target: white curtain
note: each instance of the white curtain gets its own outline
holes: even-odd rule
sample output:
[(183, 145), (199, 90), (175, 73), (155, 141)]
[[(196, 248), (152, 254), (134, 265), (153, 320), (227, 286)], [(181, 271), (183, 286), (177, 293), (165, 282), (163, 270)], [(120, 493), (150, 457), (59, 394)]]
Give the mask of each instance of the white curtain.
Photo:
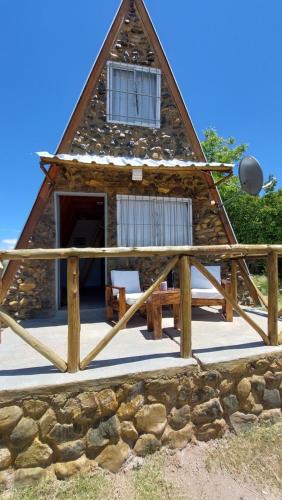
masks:
[(156, 119), (156, 74), (152, 73), (135, 70), (128, 70), (113, 68), (111, 89), (112, 95), (111, 101), (112, 103), (112, 119), (122, 121), (133, 123), (138, 123), (143, 122), (146, 124), (155, 123)]
[(119, 195), (117, 198), (117, 224), (118, 246), (165, 246), (188, 245), (192, 244), (192, 204), (190, 199), (151, 197), (127, 196)]

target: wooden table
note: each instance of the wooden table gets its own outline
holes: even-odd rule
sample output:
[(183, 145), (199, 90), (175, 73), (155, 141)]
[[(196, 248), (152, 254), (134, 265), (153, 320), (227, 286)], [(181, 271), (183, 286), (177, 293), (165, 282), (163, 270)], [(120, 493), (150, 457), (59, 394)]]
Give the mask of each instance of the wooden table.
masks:
[(161, 291), (159, 290), (152, 293), (146, 304), (147, 308), (147, 327), (149, 331), (153, 331), (153, 335), (154, 339), (162, 339), (162, 305), (172, 305), (173, 311), (174, 322), (174, 326), (176, 329), (180, 329), (180, 289), (169, 289), (166, 291)]

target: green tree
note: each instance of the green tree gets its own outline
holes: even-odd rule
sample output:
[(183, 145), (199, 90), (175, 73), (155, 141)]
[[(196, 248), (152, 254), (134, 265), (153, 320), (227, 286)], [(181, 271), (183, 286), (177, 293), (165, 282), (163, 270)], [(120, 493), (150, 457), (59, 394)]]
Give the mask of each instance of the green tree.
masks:
[(232, 163), (239, 161), (248, 148), (248, 144), (242, 144), (236, 145), (236, 140), (234, 137), (224, 138), (218, 135), (217, 131), (213, 128), (209, 128), (204, 131), (204, 135), (205, 139), (202, 142), (202, 146), (206, 156), (207, 161), (211, 162)]
[[(271, 174), (268, 182), (273, 181), (262, 196), (251, 196), (241, 190), (238, 177), (234, 176), (219, 187), (220, 193), (239, 243), (251, 243), (255, 244), (266, 243), (273, 244), (282, 242), (282, 189), (275, 190), (276, 180)], [(204, 138), (202, 145), (208, 161), (212, 162), (233, 163), (239, 161), (247, 150), (247, 144), (236, 144), (236, 140), (233, 137), (227, 138), (220, 137), (215, 129), (208, 129), (204, 131)], [(214, 176), (215, 182), (220, 176)]]

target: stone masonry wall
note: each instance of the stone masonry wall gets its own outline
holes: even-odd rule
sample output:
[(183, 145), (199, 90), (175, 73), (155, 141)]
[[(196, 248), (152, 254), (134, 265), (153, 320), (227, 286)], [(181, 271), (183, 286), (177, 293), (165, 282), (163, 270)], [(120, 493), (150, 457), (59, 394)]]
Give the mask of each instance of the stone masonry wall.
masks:
[[(170, 91), (168, 83), (162, 72), (161, 79), (161, 125), (159, 129), (137, 126), (106, 123), (107, 73), (105, 66), (92, 95), (84, 117), (74, 137), (70, 152), (75, 153), (89, 153), (105, 155), (148, 157), (156, 159), (163, 159), (176, 158), (190, 160), (197, 160), (193, 150), (180, 114)], [(133, 5), (125, 19), (109, 53), (108, 60), (161, 69), (159, 61)]]
[(181, 449), (194, 440), (205, 441), (223, 436), (229, 429), (238, 432), (258, 423), (273, 423), (281, 420), (282, 372), (282, 357), (270, 356), (266, 358), (239, 362), (229, 365), (219, 364), (216, 369), (202, 369), (196, 366), (178, 374), (172, 373), (168, 370), (155, 378), (116, 380), (95, 387), (95, 382), (86, 388), (73, 385), (60, 389), (36, 389), (31, 393), (10, 396), (6, 393), (0, 396), (0, 484), (3, 489), (12, 484), (17, 484), (52, 476), (62, 480), (78, 472), (83, 472), (98, 466), (114, 472), (118, 471), (125, 461), (154, 452), (162, 446)]
[[(193, 241), (195, 245), (214, 244), (226, 243), (226, 236), (220, 220), (217, 214), (217, 209), (211, 202), (208, 190), (203, 191), (204, 181), (200, 176), (177, 174), (154, 174), (144, 173), (142, 182), (132, 181), (131, 172), (127, 173), (100, 171), (89, 168), (63, 168), (56, 182), (55, 191), (101, 193), (107, 193), (107, 228), (105, 228), (107, 237), (107, 247), (117, 246), (116, 194), (182, 197), (192, 198), (193, 212)], [(55, 261), (25, 261), (20, 267), (6, 298), (6, 304), (13, 315), (19, 318), (49, 315), (55, 312)], [(151, 284), (151, 279), (157, 276), (161, 271), (167, 259), (148, 258), (136, 259), (108, 259), (108, 270), (115, 268), (139, 269), (142, 286), (146, 288)], [(30, 248), (55, 248), (55, 215), (54, 198), (52, 195), (29, 245)]]
[[(104, 67), (96, 87), (93, 92), (84, 116), (79, 124), (70, 148), (64, 152), (146, 157), (164, 159), (175, 158), (189, 160), (197, 159), (164, 74), (161, 78), (161, 127), (157, 129), (137, 126), (107, 123), (106, 116), (106, 67)], [(193, 198), (193, 232), (195, 244), (223, 244), (228, 242), (216, 207), (211, 204), (209, 192), (202, 178), (195, 176), (145, 174), (142, 182), (132, 182), (130, 174), (110, 173), (97, 172), (93, 169), (80, 168), (63, 169), (54, 186), (54, 190), (71, 192), (108, 193), (108, 217), (107, 240), (108, 246), (116, 246), (116, 194), (126, 194), (189, 197)], [(56, 308), (55, 285), (55, 263), (51, 261), (25, 261), (19, 268), (7, 295), (5, 303), (11, 313), (18, 318), (53, 315)], [(132, 1), (129, 10), (109, 54), (108, 60), (131, 63), (160, 69), (160, 64), (141, 22), (134, 8)], [(55, 248), (55, 211), (53, 195), (44, 210), (29, 242), (28, 248)], [(164, 260), (137, 259), (108, 261), (108, 269), (113, 267), (139, 269), (143, 286), (147, 286), (163, 267)]]

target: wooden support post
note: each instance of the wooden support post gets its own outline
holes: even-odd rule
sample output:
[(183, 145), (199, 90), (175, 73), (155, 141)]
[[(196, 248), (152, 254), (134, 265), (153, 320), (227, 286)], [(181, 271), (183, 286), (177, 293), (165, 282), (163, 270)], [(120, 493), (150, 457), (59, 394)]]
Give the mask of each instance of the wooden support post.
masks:
[(68, 312), (68, 372), (73, 373), (77, 372), (79, 370), (80, 356), (80, 311), (79, 288), (79, 259), (76, 257), (69, 257), (67, 261), (67, 290)]
[(181, 337), (181, 357), (187, 358), (192, 356), (192, 335), (191, 331), (192, 317), (192, 309), (191, 286), (191, 270), (190, 259), (186, 256), (182, 256), (180, 259), (180, 279), (181, 301), (181, 316), (182, 320)]
[(231, 291), (233, 299), (237, 302), (238, 293), (238, 289), (237, 270), (237, 264), (235, 260), (232, 260), (231, 263)]
[[(233, 307), (231, 303), (229, 301), (225, 300), (225, 315), (226, 321), (231, 322), (233, 321)], [(233, 296), (232, 285), (230, 280), (226, 280), (225, 286), (225, 290), (227, 294)], [(235, 300), (237, 304), (237, 296)]]
[(273, 251), (269, 253), (267, 262), (268, 278), (268, 333), (270, 345), (274, 346), (278, 345), (278, 290), (279, 286), (278, 277), (278, 258), (277, 253)]

